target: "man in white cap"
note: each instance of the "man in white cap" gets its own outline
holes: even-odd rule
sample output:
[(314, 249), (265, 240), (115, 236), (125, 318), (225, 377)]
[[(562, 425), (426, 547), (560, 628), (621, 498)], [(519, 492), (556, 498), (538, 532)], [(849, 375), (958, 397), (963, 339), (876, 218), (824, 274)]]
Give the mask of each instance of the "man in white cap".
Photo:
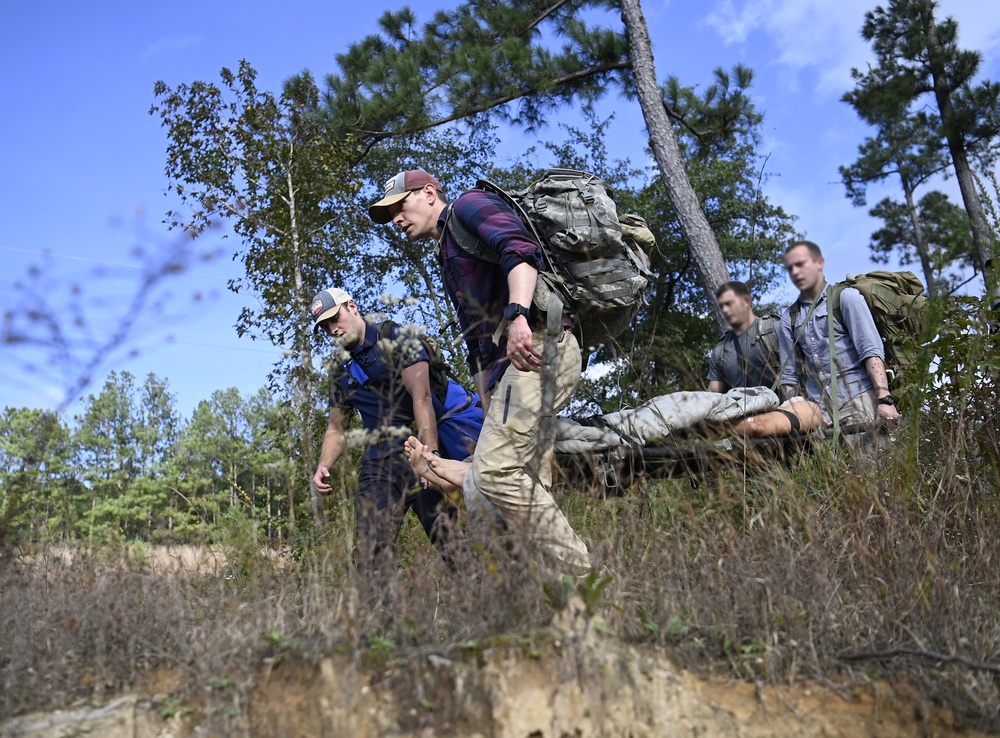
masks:
[[(444, 286), (455, 307), (468, 351), (467, 364), (488, 409), (469, 474), (465, 476), (463, 493), (468, 507), (482, 509), (485, 501), (515, 531), (529, 538), (558, 573), (581, 574), (591, 571), (590, 553), (552, 497), (552, 450), (534, 465), (541, 414), (541, 350), (544, 343), (545, 318), (533, 301), (538, 272), (550, 270), (544, 252), (517, 214), (498, 195), (478, 189), (468, 190), (449, 205), (440, 182), (425, 171), (402, 171), (386, 183), (383, 197), (368, 208), (374, 223), (393, 223), (411, 240), (433, 238), (439, 241), (438, 255)], [(555, 411), (567, 406), (582, 373), (582, 352), (568, 316), (564, 316), (557, 357)], [(456, 229), (478, 244), (478, 253), (472, 253), (459, 242)]]
[(392, 548), (407, 510), (413, 508), (429, 538), (449, 564), (448, 533), (457, 511), (438, 490), (423, 486), (403, 454), (405, 438), (413, 431), (432, 451), (439, 451), (438, 414), (444, 414), (443, 404), (456, 395), (468, 404), (461, 413), (449, 416), (450, 453), (464, 459), (474, 446), (482, 420), (482, 412), (475, 401), (458, 383), (449, 383), (437, 399), (431, 390), (430, 357), (416, 334), (389, 320), (377, 326), (367, 322), (348, 293), (336, 287), (318, 293), (310, 304), (316, 330), (322, 330), (338, 341), (351, 357), (347, 362), (336, 365), (330, 377), (330, 414), (313, 483), (320, 494), (330, 494), (329, 471), (346, 449), (345, 420), (357, 410), (369, 435), (358, 479), (359, 488), (356, 509), (358, 567), (363, 579), (392, 562)]

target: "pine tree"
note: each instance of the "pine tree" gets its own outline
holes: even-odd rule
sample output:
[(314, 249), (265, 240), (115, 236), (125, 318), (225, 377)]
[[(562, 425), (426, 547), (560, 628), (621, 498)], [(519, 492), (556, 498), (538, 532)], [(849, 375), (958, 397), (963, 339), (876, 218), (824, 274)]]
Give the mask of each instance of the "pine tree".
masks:
[[(333, 129), (354, 138), (365, 152), (393, 136), (411, 135), (446, 123), (495, 119), (533, 131), (545, 120), (546, 114), (567, 103), (586, 104), (617, 88), (625, 97), (638, 96), (661, 175), (708, 294), (729, 277), (720, 249), (689, 179), (656, 82), (648, 33), (638, 0), (624, 0), (620, 6), (624, 27), (608, 28), (587, 22), (595, 9), (619, 9), (619, 3), (606, 0), (509, 0), (489, 3), (472, 0), (451, 11), (440, 11), (420, 29), (410, 8), (385, 13), (379, 20), (381, 34), (369, 36), (338, 57), (339, 73), (327, 77), (327, 91), (324, 98)], [(727, 327), (717, 306), (708, 301), (720, 329)], [(558, 37), (563, 43), (556, 52), (547, 38)]]
[(892, 0), (866, 13), (861, 35), (871, 43), (876, 56), (876, 69), (861, 77), (853, 96), (863, 109), (875, 110), (889, 106), (898, 110), (915, 110), (925, 105), (933, 108), (934, 114), (923, 113), (923, 122), (934, 130), (940, 147), (948, 153), (971, 224), (973, 246), (972, 257), (979, 270), (984, 270), (996, 247), (977, 194), (973, 167), (988, 168), (996, 159), (1000, 142), (1000, 84), (987, 81), (974, 82), (982, 61), (979, 52), (960, 49), (957, 42), (958, 26), (952, 17), (939, 22), (934, 15), (938, 4), (933, 0)]

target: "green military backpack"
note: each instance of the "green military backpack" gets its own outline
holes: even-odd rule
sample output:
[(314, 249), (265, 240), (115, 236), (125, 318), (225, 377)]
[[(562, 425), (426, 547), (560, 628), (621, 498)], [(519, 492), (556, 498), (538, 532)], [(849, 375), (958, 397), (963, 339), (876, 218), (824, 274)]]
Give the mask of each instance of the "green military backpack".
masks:
[[(596, 175), (576, 170), (559, 168), (546, 171), (540, 179), (517, 191), (507, 191), (487, 180), (479, 180), (475, 187), (498, 195), (524, 222), (537, 239), (549, 263), (551, 272), (539, 273), (539, 286), (558, 296), (566, 309), (575, 316), (582, 348), (588, 349), (610, 344), (629, 326), (640, 310), (652, 274), (647, 256), (655, 247), (655, 238), (642, 217), (634, 214), (618, 214), (612, 187)], [(475, 234), (470, 233), (454, 218), (449, 217), (446, 227), (463, 250), (479, 258), (497, 263), (499, 257), (486, 249)]]
[[(923, 283), (913, 272), (877, 270), (855, 276), (848, 274), (846, 279), (828, 287), (829, 309), (840, 325), (844, 325), (840, 304), (840, 295), (846, 287), (853, 287), (862, 295), (871, 312), (876, 327), (884, 345), (887, 370), (904, 369), (913, 362), (913, 346), (921, 340), (926, 326), (926, 300)], [(795, 302), (790, 309), (792, 325), (796, 322), (799, 311), (799, 303)]]

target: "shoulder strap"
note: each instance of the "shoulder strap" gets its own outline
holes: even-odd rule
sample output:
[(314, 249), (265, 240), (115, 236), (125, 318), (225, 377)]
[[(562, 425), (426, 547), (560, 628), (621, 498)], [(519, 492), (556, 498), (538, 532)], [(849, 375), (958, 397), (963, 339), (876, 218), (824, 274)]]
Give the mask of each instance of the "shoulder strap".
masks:
[[(841, 287), (836, 292), (837, 304), (839, 310), (839, 294), (845, 286), (839, 283), (832, 286), (827, 283), (822, 291), (828, 302), (827, 327), (827, 338), (829, 345), (828, 350), (830, 358), (830, 373), (831, 415), (833, 430), (833, 439), (835, 443), (839, 439), (840, 434), (838, 388), (839, 381), (837, 371), (836, 352), (834, 342), (834, 306), (832, 302), (836, 287)], [(802, 326), (807, 324), (820, 300), (820, 296), (818, 293)], [(798, 336), (794, 336), (794, 343), (801, 355), (804, 351), (798, 344)], [(794, 334), (794, 321), (792, 326)]]
[(724, 354), (725, 341), (734, 333), (729, 329), (717, 343), (716, 343), (711, 352), (711, 360), (718, 365), (721, 364)]
[(496, 254), (477, 235), (466, 228), (454, 214), (453, 204), (449, 209), (442, 235), (446, 232), (451, 235), (462, 250), (481, 260), (496, 264), (500, 264), (500, 257)]
[(829, 303), (829, 307), (828, 311), (842, 328), (846, 331), (848, 330), (842, 315), (841, 306), (841, 294), (849, 285), (843, 282), (838, 282), (828, 288), (827, 298)]

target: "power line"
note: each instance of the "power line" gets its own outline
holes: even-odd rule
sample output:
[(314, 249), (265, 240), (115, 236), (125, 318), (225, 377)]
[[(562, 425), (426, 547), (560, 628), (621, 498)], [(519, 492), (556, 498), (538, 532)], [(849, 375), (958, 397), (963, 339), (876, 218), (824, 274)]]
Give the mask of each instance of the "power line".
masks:
[[(0, 246), (0, 250), (5, 251), (30, 255), (93, 263), (108, 266), (112, 266), (139, 271), (157, 271), (155, 268), (86, 257), (82, 257), (65, 254), (60, 254), (48, 251), (42, 251)], [(189, 276), (222, 281), (227, 281), (227, 278), (184, 271), (169, 271), (170, 274)]]

